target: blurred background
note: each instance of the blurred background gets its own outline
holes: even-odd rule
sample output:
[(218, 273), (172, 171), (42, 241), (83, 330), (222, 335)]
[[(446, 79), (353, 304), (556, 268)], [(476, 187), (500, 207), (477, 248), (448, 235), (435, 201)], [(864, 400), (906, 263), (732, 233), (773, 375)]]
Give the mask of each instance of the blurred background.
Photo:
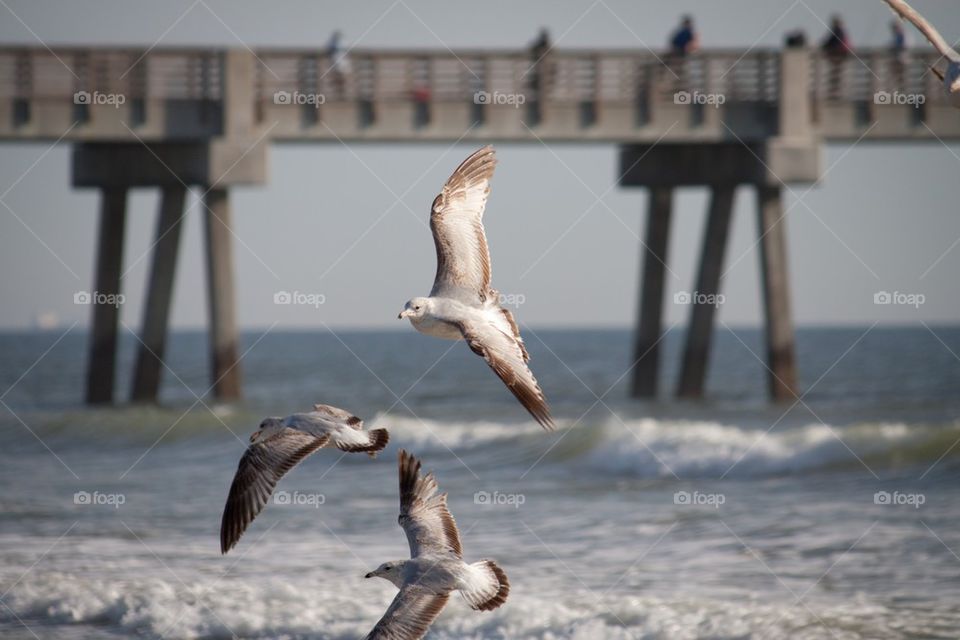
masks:
[[(960, 159), (960, 112), (950, 107), (930, 66), (946, 65), (911, 25), (898, 26), (884, 2), (615, 2), (303, 2), (0, 2), (0, 394), (0, 482), (0, 634), (13, 638), (356, 638), (370, 630), (394, 596), (393, 586), (361, 577), (381, 562), (408, 554), (396, 517), (395, 454), (402, 446), (420, 455), (448, 493), (469, 559), (496, 558), (514, 586), (504, 608), (480, 615), (453, 597), (429, 638), (950, 638), (958, 636), (960, 306), (956, 294), (960, 226), (949, 194)], [(466, 345), (425, 337), (395, 318), (407, 298), (428, 293), (435, 267), (428, 207), (457, 163), (487, 142), (495, 144), (499, 163), (485, 217), (495, 285), (517, 318), (559, 429), (545, 434)], [(342, 406), (392, 434), (390, 447), (374, 461), (322, 450), (282, 482), (286, 502), (272, 502), (229, 556), (218, 553), (219, 517), (237, 461), (261, 418), (308, 409), (316, 401)], [(960, 33), (960, 15), (946, 3), (916, 1), (916, 6), (952, 43)]]

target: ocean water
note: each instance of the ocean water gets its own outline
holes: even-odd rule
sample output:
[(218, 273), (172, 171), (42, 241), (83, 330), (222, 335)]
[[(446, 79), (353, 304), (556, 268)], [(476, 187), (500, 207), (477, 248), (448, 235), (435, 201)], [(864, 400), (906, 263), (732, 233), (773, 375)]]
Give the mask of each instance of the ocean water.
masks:
[[(665, 341), (661, 401), (628, 401), (631, 337), (629, 331), (525, 331), (533, 365), (558, 419), (557, 433), (543, 433), (468, 348), (407, 332), (250, 332), (243, 334), (245, 401), (237, 406), (218, 406), (208, 395), (206, 340), (199, 332), (173, 335), (160, 407), (83, 408), (81, 404), (86, 338), (78, 331), (0, 335), (0, 638), (359, 638), (374, 625), (396, 592), (390, 584), (362, 576), (379, 563), (408, 554), (397, 516), (396, 451), (405, 446), (435, 471), (460, 526), (467, 560), (495, 558), (513, 585), (508, 602), (496, 612), (476, 613), (454, 596), (427, 637), (573, 639), (960, 638), (960, 328), (800, 329), (798, 339), (803, 401), (774, 406), (766, 402), (761, 332), (751, 329), (719, 330), (704, 402), (670, 400), (683, 333), (675, 330)], [(247, 438), (262, 417), (307, 409), (313, 402), (335, 403), (391, 430), (391, 445), (375, 460), (323, 449), (281, 482), (288, 504), (270, 503), (230, 555), (219, 554), (218, 530), (223, 501)], [(128, 335), (122, 345), (118, 394), (125, 398), (135, 345)]]

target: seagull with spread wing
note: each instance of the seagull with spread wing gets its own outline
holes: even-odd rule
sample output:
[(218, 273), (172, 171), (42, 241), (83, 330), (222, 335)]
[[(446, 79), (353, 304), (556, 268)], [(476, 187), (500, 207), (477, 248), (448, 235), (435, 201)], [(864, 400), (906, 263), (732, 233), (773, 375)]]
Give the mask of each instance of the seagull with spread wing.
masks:
[(398, 317), (408, 318), (419, 332), (444, 339), (465, 340), (473, 352), (482, 357), (518, 400), (545, 429), (553, 429), (553, 422), (544, 395), (528, 365), (529, 356), (512, 313), (500, 305), (500, 294), (491, 287), (491, 265), (482, 219), (496, 162), (494, 148), (485, 146), (472, 154), (455, 170), (433, 202), (430, 223), (437, 254), (437, 272), (429, 297), (417, 297), (408, 301)]
[(268, 418), (262, 421), (258, 430), (250, 438), (250, 444), (241, 458), (228, 495), (221, 522), (221, 552), (225, 554), (236, 544), (246, 529), (265, 506), (280, 479), (309, 455), (326, 446), (334, 446), (345, 452), (364, 452), (373, 457), (388, 444), (389, 434), (386, 429), (363, 430), (363, 421), (345, 410), (328, 405), (316, 404), (311, 412), (293, 414), (285, 418)]
[(452, 591), (459, 591), (469, 606), (475, 610), (488, 611), (498, 608), (506, 601), (509, 593), (509, 582), (503, 570), (492, 560), (483, 560), (470, 564), (463, 561), (458, 528), (446, 505), (446, 494), (437, 494), (438, 484), (433, 474), (420, 476), (421, 462), (412, 455), (401, 449), (399, 457), (400, 514), (398, 520), (406, 535), (410, 549), (411, 560), (385, 562), (364, 577), (382, 577), (399, 588), (399, 592), (374, 629), (366, 636), (366, 640), (415, 640), (421, 638), (446, 604)]
[(899, 17), (912, 23), (947, 61), (947, 69), (945, 74), (932, 67), (931, 71), (942, 81), (949, 101), (954, 107), (960, 108), (960, 55), (922, 15), (914, 9), (904, 0), (884, 0)]

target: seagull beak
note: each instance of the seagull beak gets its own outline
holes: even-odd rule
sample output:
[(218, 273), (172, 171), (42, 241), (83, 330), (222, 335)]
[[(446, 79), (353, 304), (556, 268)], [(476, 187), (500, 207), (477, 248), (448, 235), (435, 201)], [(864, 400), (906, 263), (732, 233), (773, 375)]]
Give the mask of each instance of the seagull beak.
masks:
[(405, 309), (398, 314), (398, 319), (402, 319), (408, 317), (406, 316), (410, 315), (410, 311), (406, 309)]
[(365, 574), (364, 578), (370, 578), (375, 577), (375, 573), (374, 572), (370, 572), (366, 574)]

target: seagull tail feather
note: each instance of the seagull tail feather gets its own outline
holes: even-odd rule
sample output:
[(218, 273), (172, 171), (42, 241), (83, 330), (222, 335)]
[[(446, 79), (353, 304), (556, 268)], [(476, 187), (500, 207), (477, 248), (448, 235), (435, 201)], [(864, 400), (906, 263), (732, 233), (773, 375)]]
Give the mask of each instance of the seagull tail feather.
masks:
[(351, 443), (338, 444), (338, 448), (346, 452), (355, 453), (367, 452), (371, 457), (375, 457), (378, 452), (385, 448), (389, 441), (389, 433), (387, 429), (374, 429), (369, 432), (369, 441), (366, 443), (355, 444)]
[(496, 584), (496, 590), (491, 596), (489, 591), (483, 594), (475, 592), (462, 592), (469, 605), (473, 609), (481, 611), (491, 611), (501, 606), (507, 599), (510, 589), (509, 581), (505, 572), (492, 560), (482, 560), (469, 566), (474, 569), (485, 572), (488, 580)]

